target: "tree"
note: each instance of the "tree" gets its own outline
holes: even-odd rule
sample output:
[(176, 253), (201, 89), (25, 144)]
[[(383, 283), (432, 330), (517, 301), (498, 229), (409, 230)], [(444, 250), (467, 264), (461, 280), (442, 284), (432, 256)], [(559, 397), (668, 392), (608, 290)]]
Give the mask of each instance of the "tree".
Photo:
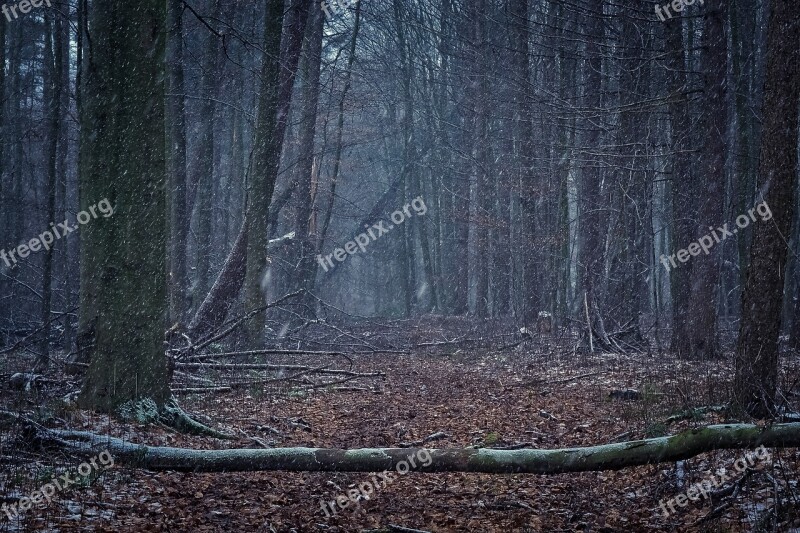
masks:
[(767, 222), (755, 224), (750, 251), (750, 264), (742, 300), (742, 317), (736, 355), (735, 395), (738, 405), (755, 417), (765, 417), (774, 414), (778, 375), (778, 343), (786, 261), (790, 236), (791, 221), (794, 213), (794, 198), (798, 165), (798, 116), (800, 93), (800, 19), (791, 0), (774, 0), (769, 26), (762, 139), (758, 178), (761, 192), (773, 218)]
[(81, 195), (81, 208), (107, 197), (114, 207), (114, 216), (83, 226), (81, 261), (88, 274), (83, 280), (91, 286), (92, 302), (81, 306), (81, 316), (94, 322), (94, 347), (80, 399), (82, 407), (111, 412), (126, 401), (148, 398), (163, 406), (169, 397), (169, 376), (163, 342), (167, 312), (166, 231), (165, 103), (164, 78), (166, 2), (158, 0), (144, 0), (134, 3), (123, 0), (95, 0), (91, 6), (89, 30), (92, 52), (86, 59), (85, 113), (81, 127), (93, 134), (82, 136), (85, 163)]
[(167, 146), (169, 225), (169, 277), (170, 323), (182, 321), (188, 306), (188, 281), (186, 249), (188, 236), (187, 203), (186, 132), (185, 118), (183, 32), (183, 0), (169, 0), (167, 8), (168, 17), (167, 22), (168, 35), (166, 56), (168, 77), (168, 93), (166, 103)]
[[(56, 217), (57, 172), (58, 150), (60, 133), (61, 105), (63, 48), (62, 27), (63, 21), (56, 13), (48, 13), (45, 17), (45, 61), (44, 96), (47, 113), (47, 133), (48, 137), (47, 156), (47, 219), (53, 221)], [(52, 300), (53, 268), (54, 249), (48, 246), (44, 253), (42, 293), (43, 300), (41, 313), (42, 329), (39, 358), (37, 364), (39, 370), (49, 366)]]
[(312, 224), (312, 217), (316, 218), (314, 207), (316, 193), (314, 189), (315, 167), (315, 143), (316, 127), (320, 89), (320, 74), (324, 20), (323, 12), (320, 8), (311, 14), (311, 23), (307, 28), (305, 42), (305, 57), (303, 63), (303, 97), (299, 163), (295, 173), (295, 181), (297, 204), (295, 215), (294, 228), (300, 245), (294, 248), (296, 253), (292, 260), (296, 269), (293, 279), (295, 289), (313, 290), (317, 264), (314, 257), (317, 239), (317, 225), (315, 220)]
[[(723, 208), (725, 200), (725, 157), (727, 130), (726, 72), (728, 50), (725, 23), (727, 12), (727, 1), (708, 5), (704, 20), (702, 68), (704, 75), (704, 109), (701, 129), (705, 143), (702, 160), (703, 166), (703, 180), (692, 189), (696, 191), (697, 211), (694, 240), (708, 233), (710, 224), (723, 224)], [(683, 355), (689, 358), (699, 360), (719, 357), (717, 333), (717, 311), (719, 272), (723, 246), (712, 247), (710, 254), (700, 254), (692, 260), (691, 289), (688, 308), (688, 352)], [(681, 247), (689, 246), (688, 242)]]
[[(602, 170), (599, 162), (594, 158), (584, 157), (585, 162), (581, 172), (579, 212), (581, 237), (579, 251), (580, 274), (584, 292), (583, 297), (584, 311), (588, 321), (587, 328), (587, 337), (591, 340), (596, 336), (602, 345), (606, 347), (610, 345), (600, 311), (599, 298), (602, 288), (602, 275), (605, 262), (605, 252), (602, 240), (600, 205), (602, 186)], [(588, 37), (586, 46), (585, 77), (585, 106), (591, 115), (591, 122), (586, 133), (585, 141), (589, 151), (598, 149), (601, 141), (602, 126), (599, 124), (601, 115), (603, 58), (600, 48), (604, 37), (603, 16), (603, 3), (599, 3), (599, 7), (587, 6), (586, 19)], [(597, 2), (587, 2), (596, 6)]]
[[(682, 37), (683, 17), (667, 20), (666, 35), (668, 80), (670, 84), (669, 111), (671, 126), (672, 170), (672, 231), (671, 250), (679, 250), (692, 240), (694, 232), (692, 221), (693, 207), (691, 161), (688, 153), (691, 145), (691, 121), (687, 89), (685, 50)], [(690, 292), (691, 262), (670, 271), (673, 319), (671, 345), (671, 350), (679, 354), (688, 354), (688, 311)]]
[[(264, 28), (265, 54), (261, 71), (261, 86), (254, 144), (252, 171), (248, 184), (245, 222), (246, 228), (246, 273), (244, 283), (244, 297), (246, 312), (252, 312), (264, 306), (263, 277), (266, 271), (267, 257), (269, 208), (277, 178), (292, 91), (310, 6), (310, 0), (294, 0), (289, 11), (285, 40), (280, 40), (284, 17), (284, 4), (282, 0), (268, 0)], [(247, 334), (249, 343), (256, 347), (263, 345), (265, 314), (259, 313), (248, 323)], [(320, 9), (317, 3), (314, 9)]]

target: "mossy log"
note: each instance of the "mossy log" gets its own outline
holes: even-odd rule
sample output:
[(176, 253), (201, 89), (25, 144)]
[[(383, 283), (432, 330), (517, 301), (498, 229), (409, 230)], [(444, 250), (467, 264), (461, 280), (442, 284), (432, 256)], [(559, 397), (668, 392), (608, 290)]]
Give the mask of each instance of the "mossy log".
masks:
[(547, 474), (623, 469), (627, 467), (684, 460), (709, 451), (723, 449), (751, 449), (762, 445), (768, 448), (800, 447), (800, 422), (763, 427), (746, 424), (725, 424), (693, 429), (671, 436), (578, 448), (498, 450), (490, 449), (471, 449), (369, 448), (345, 450), (338, 449), (304, 448), (201, 450), (149, 446), (127, 442), (120, 439), (84, 432), (61, 430), (47, 430), (47, 437), (81, 452), (92, 453), (108, 450), (118, 462), (155, 471), (233, 472), (254, 471), (311, 471), (376, 472), (396, 468), (399, 462), (408, 461), (410, 456), (429, 453), (431, 460), (425, 462), (428, 466), (417, 465), (415, 469), (430, 472), (520, 473)]

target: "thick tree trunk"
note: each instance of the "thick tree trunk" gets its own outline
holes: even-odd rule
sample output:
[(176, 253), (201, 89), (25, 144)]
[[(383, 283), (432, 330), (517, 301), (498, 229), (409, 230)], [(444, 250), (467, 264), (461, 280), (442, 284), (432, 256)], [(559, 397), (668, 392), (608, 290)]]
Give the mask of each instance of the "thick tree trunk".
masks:
[(164, 131), (164, 66), (166, 3), (160, 0), (141, 0), (135, 4), (124, 0), (96, 0), (92, 3), (90, 31), (92, 47), (87, 71), (82, 143), (86, 156), (81, 203), (83, 209), (106, 197), (114, 207), (114, 216), (92, 222), (81, 229), (81, 265), (88, 270), (85, 278), (94, 290), (92, 305), (81, 305), (81, 314), (88, 313), (94, 324), (95, 346), (79, 401), (83, 407), (109, 412), (128, 400), (150, 398), (159, 406), (169, 398), (167, 362), (163, 344), (167, 311), (165, 154)]
[(773, 414), (778, 382), (778, 343), (786, 261), (792, 216), (794, 211), (795, 182), (798, 168), (798, 102), (800, 98), (800, 20), (795, 11), (797, 6), (790, 0), (775, 0), (773, 4), (769, 29), (767, 66), (759, 180), (772, 220), (754, 223), (748, 272), (742, 303), (742, 317), (736, 359), (735, 391), (738, 404), (754, 416), (763, 417)]
[(40, 439), (59, 438), (85, 453), (92, 453), (108, 450), (117, 462), (156, 471), (213, 472), (288, 471), (377, 472), (397, 468), (401, 462), (409, 463), (409, 458), (430, 455), (428, 466), (418, 465), (414, 469), (429, 472), (447, 472), (556, 474), (593, 471), (614, 470), (635, 466), (680, 461), (714, 450), (765, 447), (800, 447), (800, 422), (763, 427), (745, 424), (716, 425), (690, 430), (673, 436), (579, 448), (502, 450), (480, 449), (369, 448), (345, 450), (339, 449), (301, 448), (197, 450), (167, 447), (156, 447), (134, 444), (117, 438), (78, 431), (52, 430), (39, 434)]

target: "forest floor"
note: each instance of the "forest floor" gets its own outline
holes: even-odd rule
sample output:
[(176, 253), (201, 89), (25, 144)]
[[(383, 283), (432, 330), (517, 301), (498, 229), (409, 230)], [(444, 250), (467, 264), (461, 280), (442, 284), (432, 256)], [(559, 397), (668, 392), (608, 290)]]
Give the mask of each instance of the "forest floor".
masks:
[[(374, 478), (371, 474), (266, 472), (206, 474), (143, 471), (116, 465), (90, 481), (60, 491), (49, 505), (36, 507), (11, 521), (0, 514), (0, 531), (195, 531), (324, 532), (403, 531), (393, 525), (433, 532), (636, 531), (800, 531), (800, 507), (797, 503), (800, 452), (793, 450), (771, 450), (771, 458), (754, 463), (755, 472), (744, 481), (733, 465), (746, 451), (710, 452), (677, 464), (662, 464), (612, 471), (544, 476), (409, 472), (382, 484), (370, 497), (326, 517), (321, 505)], [(21, 392), (2, 389), (1, 408), (33, 412), (50, 419), (52, 426), (88, 430), (147, 444), (202, 449), (234, 447), (398, 447), (443, 431), (448, 435), (425, 444), (431, 448), (475, 446), (553, 448), (584, 446), (671, 434), (690, 427), (722, 421), (717, 414), (669, 424), (664, 419), (690, 407), (719, 404), (727, 395), (732, 373), (731, 359), (709, 363), (681, 362), (665, 354), (575, 355), (562, 345), (540, 340), (535, 350), (526, 344), (499, 350), (450, 349), (431, 354), (375, 354), (350, 356), (359, 372), (385, 371), (387, 378), (341, 390), (254, 389), (181, 397), (181, 405), (189, 412), (209, 416), (213, 426), (242, 436), (235, 442), (182, 435), (166, 428), (125, 423), (78, 410), (57, 408), (42, 414), (42, 394), (55, 399), (76, 384), (57, 385), (48, 390)], [(8, 503), (28, 494), (82, 460), (36, 450), (19, 451), (14, 435), (0, 433), (0, 497)], [(735, 494), (691, 502), (666, 518), (658, 502), (672, 498), (724, 469), (731, 479), (723, 488), (736, 488)], [(800, 378), (800, 358), (783, 358), (783, 380), (788, 391)], [(636, 400), (611, 399), (611, 390), (636, 388), (642, 395)]]

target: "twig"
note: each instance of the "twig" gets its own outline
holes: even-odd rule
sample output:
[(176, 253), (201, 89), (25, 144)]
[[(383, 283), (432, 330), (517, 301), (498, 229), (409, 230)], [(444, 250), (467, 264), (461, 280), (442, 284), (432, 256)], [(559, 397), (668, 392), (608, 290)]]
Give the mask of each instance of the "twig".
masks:
[(431, 441), (440, 440), (453, 437), (452, 435), (445, 432), (441, 431), (430, 435), (421, 440), (407, 443), (400, 443), (398, 446), (402, 448), (409, 447), (419, 447)]

